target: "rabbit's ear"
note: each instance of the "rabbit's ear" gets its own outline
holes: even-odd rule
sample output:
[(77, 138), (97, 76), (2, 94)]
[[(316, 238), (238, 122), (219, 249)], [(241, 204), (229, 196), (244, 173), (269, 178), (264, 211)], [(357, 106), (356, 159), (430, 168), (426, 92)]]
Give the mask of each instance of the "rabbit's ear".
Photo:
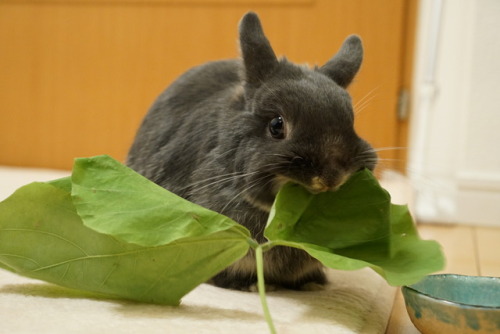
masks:
[(345, 88), (352, 82), (361, 65), (363, 57), (363, 49), (361, 39), (355, 35), (351, 35), (345, 40), (337, 54), (330, 59), (326, 64), (319, 69), (320, 72), (326, 75), (336, 82), (339, 85)]
[(274, 52), (268, 40), (264, 34), (259, 18), (254, 12), (248, 12), (242, 19), (239, 27), (240, 43), (241, 51), (245, 67), (246, 83), (254, 87), (259, 87), (269, 74), (277, 66), (278, 61)]

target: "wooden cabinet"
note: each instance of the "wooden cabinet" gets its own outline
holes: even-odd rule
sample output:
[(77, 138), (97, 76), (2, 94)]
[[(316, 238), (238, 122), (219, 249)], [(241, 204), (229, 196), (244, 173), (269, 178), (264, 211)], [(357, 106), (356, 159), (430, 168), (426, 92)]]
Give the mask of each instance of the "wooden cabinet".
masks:
[[(278, 55), (286, 55), (292, 62), (322, 65), (335, 53), (346, 36), (355, 32), (364, 39), (365, 61), (359, 76), (350, 88), (356, 107), (357, 131), (377, 148), (405, 146), (405, 123), (398, 120), (396, 111), (399, 91), (408, 81), (408, 62), (412, 44), (412, 25), (416, 0), (353, 0), (252, 0), (73, 0), (64, 1), (48, 0), (1, 0), (0, 8), (0, 164), (70, 168), (74, 157), (107, 154), (123, 160), (142, 118), (157, 95), (179, 75), (192, 66), (211, 60), (238, 57), (237, 30), (238, 21), (247, 10), (259, 12), (266, 33)], [(406, 151), (385, 151), (383, 166), (397, 167), (393, 159), (403, 159)]]

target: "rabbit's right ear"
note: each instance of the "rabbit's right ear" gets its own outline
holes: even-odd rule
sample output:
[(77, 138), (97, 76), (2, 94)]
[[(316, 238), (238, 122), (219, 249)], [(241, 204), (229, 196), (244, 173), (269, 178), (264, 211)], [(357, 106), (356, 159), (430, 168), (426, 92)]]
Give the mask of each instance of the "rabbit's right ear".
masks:
[(259, 18), (254, 12), (248, 12), (242, 19), (239, 26), (240, 44), (242, 56), (245, 67), (245, 77), (247, 85), (254, 88), (258, 88), (261, 84), (274, 69), (278, 65), (278, 61), (274, 52), (268, 40), (264, 34)]
[(363, 49), (361, 39), (355, 35), (351, 35), (345, 40), (337, 54), (332, 58), (323, 66), (318, 70), (328, 76), (340, 86), (346, 88), (352, 81), (359, 70), (363, 59)]

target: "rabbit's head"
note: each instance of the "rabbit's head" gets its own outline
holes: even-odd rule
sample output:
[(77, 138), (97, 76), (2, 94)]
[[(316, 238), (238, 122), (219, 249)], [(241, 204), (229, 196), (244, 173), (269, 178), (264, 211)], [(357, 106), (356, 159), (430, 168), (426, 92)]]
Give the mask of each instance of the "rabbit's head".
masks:
[(354, 129), (354, 116), (350, 97), (346, 90), (359, 69), (362, 59), (363, 51), (360, 39), (354, 35), (347, 38), (336, 55), (321, 67), (312, 69), (295, 65), (284, 59), (278, 60), (263, 32), (258, 16), (253, 13), (247, 13), (240, 22), (240, 44), (244, 66), (246, 111), (237, 122), (231, 126), (241, 127), (246, 133), (240, 133), (239, 147), (235, 162), (238, 168), (246, 173), (247, 177), (242, 181), (247, 200), (264, 209), (269, 209), (280, 186), (289, 181), (299, 183), (314, 193), (335, 190), (354, 172), (363, 168), (373, 169), (377, 161), (376, 155), (371, 146), (357, 135)]

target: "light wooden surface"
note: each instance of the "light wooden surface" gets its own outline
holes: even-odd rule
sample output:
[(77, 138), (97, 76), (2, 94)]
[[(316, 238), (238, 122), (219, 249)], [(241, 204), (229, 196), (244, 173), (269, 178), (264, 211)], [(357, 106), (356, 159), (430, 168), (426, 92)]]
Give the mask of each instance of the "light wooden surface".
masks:
[[(397, 137), (404, 138), (405, 125), (397, 120), (396, 109), (399, 89), (407, 82), (409, 65), (405, 58), (410, 49), (407, 44), (412, 40), (416, 0), (356, 1), (332, 0), (238, 0), (144, 0), (2, 0), (0, 4), (0, 42), (2, 49), (0, 60), (0, 143), (0, 165), (31, 166), (70, 169), (74, 157), (109, 154), (122, 161), (144, 114), (156, 97), (172, 80), (192, 66), (211, 60), (237, 57), (237, 23), (246, 11), (253, 10), (260, 14), (264, 28), (277, 54), (287, 56), (292, 62), (322, 65), (335, 53), (346, 36), (355, 32), (364, 38), (365, 59), (361, 72), (350, 89), (357, 111), (357, 131), (376, 148), (402, 146)], [(388, 168), (407, 155), (405, 151), (392, 150), (381, 153)]]
[[(500, 256), (498, 250), (498, 245), (500, 242), (500, 228), (478, 227), (455, 225), (420, 225), (419, 230), (423, 239), (434, 239), (441, 243), (447, 260), (447, 264), (443, 273), (453, 273), (458, 274), (500, 277)], [(415, 334), (419, 332), (412, 324), (406, 312), (403, 298), (400, 290), (396, 297), (391, 318), (386, 333), (389, 334)]]

